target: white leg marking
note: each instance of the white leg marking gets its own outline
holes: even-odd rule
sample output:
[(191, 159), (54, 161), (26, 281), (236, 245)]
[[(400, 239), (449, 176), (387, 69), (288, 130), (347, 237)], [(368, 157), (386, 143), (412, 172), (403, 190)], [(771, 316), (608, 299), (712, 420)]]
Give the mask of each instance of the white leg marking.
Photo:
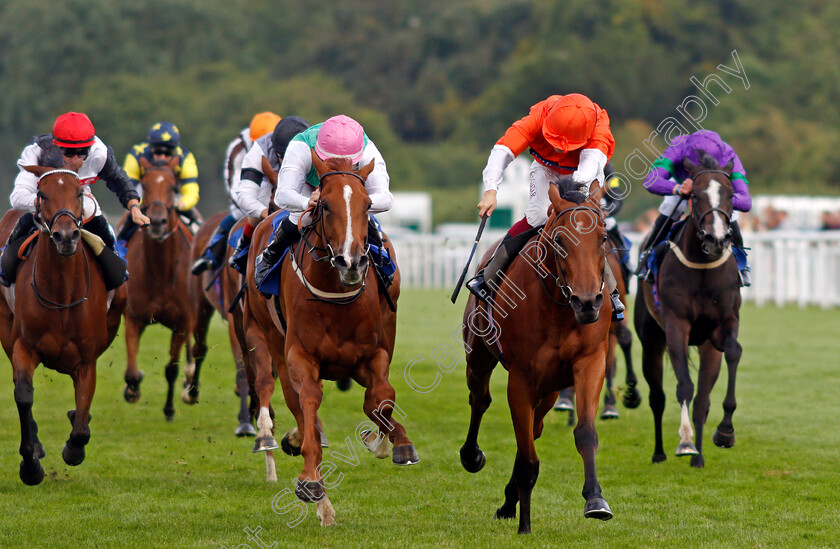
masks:
[(342, 253), (348, 267), (351, 263), (350, 248), (353, 241), (351, 215), (351, 206), (350, 199), (353, 193), (352, 188), (348, 185), (344, 185), (343, 194), (346, 204), (347, 224), (345, 241)]
[(266, 474), (267, 475), (266, 480), (269, 482), (276, 482), (277, 480), (275, 464), (274, 458), (274, 454), (272, 450), (267, 450), (269, 451), (264, 452), (265, 456)]
[(693, 434), (693, 430), (690, 421), (687, 401), (683, 401), (681, 408), (681, 422), (679, 430), (680, 440), (681, 443), (688, 442), (692, 442)]
[(324, 498), (316, 504), (316, 515), (320, 520), (322, 526), (331, 526), (335, 524), (335, 511), (329, 499), (325, 494)]
[(268, 407), (261, 407), (260, 410), (257, 422), (258, 432), (258, 437), (271, 436), (271, 429), (273, 425), (270, 416)]

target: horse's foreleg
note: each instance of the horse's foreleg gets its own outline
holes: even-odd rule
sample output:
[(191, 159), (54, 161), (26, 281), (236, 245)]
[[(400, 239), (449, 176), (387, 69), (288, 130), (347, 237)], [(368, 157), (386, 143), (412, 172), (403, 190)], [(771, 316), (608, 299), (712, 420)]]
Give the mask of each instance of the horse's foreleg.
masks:
[(694, 394), (694, 385), (691, 379), (688, 364), (688, 343), (690, 326), (686, 320), (670, 315), (663, 314), (663, 324), (668, 327), (666, 334), (666, 345), (677, 380), (677, 401), (681, 408), (681, 420), (679, 430), (680, 442), (675, 453), (677, 457), (698, 455), (699, 453), (693, 441), (694, 434), (690, 419), (689, 410)]
[(605, 371), (605, 353), (598, 352), (574, 363), (573, 368), (576, 396), (576, 407), (578, 422), (574, 432), (576, 447), (583, 460), (585, 479), (582, 494), (586, 502), (584, 510), (584, 517), (605, 520), (612, 518), (612, 513), (607, 503), (603, 498), (597, 476), (595, 458), (598, 447), (598, 438), (595, 423), (600, 394), (604, 383)]
[[(533, 396), (534, 390), (526, 376), (515, 367), (511, 367), (509, 375), (507, 394), (517, 445), (517, 450), (512, 477), (515, 483), (520, 507), (520, 517), (518, 533), (522, 534), (531, 533), (530, 520), (530, 510), (531, 494), (539, 473), (539, 463), (534, 444), (534, 405)], [(506, 487), (506, 495), (505, 504), (497, 512), (498, 517), (503, 509), (510, 511), (510, 498)], [(515, 514), (515, 503), (513, 510)]]
[(125, 335), (127, 358), (127, 366), (124, 378), (126, 385), (124, 389), (124, 397), (127, 402), (132, 403), (139, 401), (141, 395), (140, 384), (144, 377), (144, 373), (139, 369), (137, 360), (139, 349), (139, 343), (140, 337), (146, 326), (125, 314)]
[(189, 337), (186, 342), (186, 360), (184, 370), (183, 390), (181, 396), (182, 400), (188, 404), (196, 404), (199, 400), (199, 383), (200, 371), (208, 350), (207, 341), (207, 335), (211, 318), (215, 309), (205, 302), (197, 313), (192, 330), (192, 345)]
[(625, 381), (626, 385), (622, 399), (623, 403), (626, 408), (635, 409), (641, 404), (641, 396), (637, 388), (637, 378), (633, 368), (631, 348), (632, 346), (632, 334), (625, 321), (621, 321), (618, 325), (617, 332), (617, 338), (618, 344), (622, 350), (626, 366), (626, 374)]
[(321, 403), (323, 395), (321, 384), (318, 377), (319, 371), (318, 365), (314, 358), (299, 347), (293, 347), (287, 355), (288, 359), (289, 375), (295, 385), (299, 385), (299, 399), (303, 421), (303, 426), (299, 433), (301, 440), (301, 453), (304, 459), (304, 467), (297, 480), (295, 492), (299, 499), (306, 502), (314, 502), (322, 500), (325, 494), (324, 487), (321, 481), (320, 470), (322, 451), (320, 436), (316, 425), (317, 413)]
[(85, 445), (89, 442), (90, 436), (89, 424), (90, 420), (90, 410), (96, 386), (96, 364), (93, 362), (82, 366), (72, 374), (75, 391), (75, 410), (68, 411), (68, 417), (72, 426), (71, 434), (64, 447), (62, 454), (63, 459), (68, 465), (75, 466), (81, 464), (85, 457)]
[(163, 410), (167, 421), (173, 421), (175, 412), (174, 405), (174, 395), (175, 385), (178, 375), (178, 365), (181, 351), (187, 341), (189, 333), (189, 329), (182, 329), (176, 328), (172, 330), (172, 335), (170, 345), (170, 358), (169, 362), (165, 368), (165, 376), (168, 385), (166, 401)]
[(634, 326), (642, 345), (642, 372), (649, 388), (649, 405), (653, 414), (655, 433), (655, 447), (652, 459), (653, 463), (661, 462), (666, 460), (662, 439), (662, 418), (665, 406), (665, 394), (663, 388), (663, 356), (665, 348), (665, 340), (664, 333), (649, 312), (643, 294), (644, 289), (640, 288), (635, 302), (634, 315)]
[(270, 401), (274, 391), (275, 382), (272, 372), (272, 356), (282, 356), (282, 348), (275, 344), (275, 348), (269, 354), (269, 344), (260, 328), (253, 323), (246, 328), (246, 340), (249, 351), (249, 362), (253, 370), (254, 382), (253, 386), (254, 392), (257, 397), (257, 434), (252, 452), (258, 452), (277, 449), (279, 446), (274, 436), (274, 414), (271, 408)]
[(467, 355), (466, 368), (467, 385), (470, 391), (469, 401), (471, 408), (470, 424), (466, 440), (460, 450), (460, 458), (462, 466), (469, 472), (475, 473), (481, 470), (486, 462), (486, 457), (480, 449), (477, 440), (482, 419), (492, 400), (489, 388), (489, 384), (492, 373), (497, 361), (480, 341)]
[(724, 355), (727, 363), (728, 379), (726, 396), (723, 403), (724, 415), (713, 436), (713, 441), (718, 447), (729, 448), (735, 445), (734, 427), (732, 421), (732, 417), (736, 408), (735, 384), (737, 369), (742, 353), (742, 349), (736, 338), (738, 329), (737, 320), (733, 326), (728, 326), (728, 335), (724, 341)]
[[(386, 349), (381, 349), (371, 361), (366, 371), (360, 372), (358, 381), (366, 387), (364, 407), (364, 412), (377, 426), (379, 430), (379, 439), (384, 439), (384, 433), (393, 445), (392, 458), (393, 463), (397, 465), (411, 465), (419, 462), (419, 457), (413, 444), (407, 435), (406, 430), (393, 416), (395, 409), (402, 418), (406, 415), (395, 402), (395, 391), (388, 379), (390, 357)], [(384, 442), (372, 443), (375, 448)]]
[(703, 428), (708, 415), (710, 403), (710, 394), (718, 377), (720, 370), (722, 353), (714, 348), (711, 342), (707, 342), (699, 347), (700, 355), (700, 364), (697, 387), (697, 392), (694, 402), (692, 417), (696, 435), (696, 447), (699, 455), (692, 456), (691, 463), (692, 467), (702, 468), (705, 464), (702, 452), (703, 438)]
[(23, 459), (20, 465), (19, 474), (22, 481), (28, 485), (37, 485), (44, 479), (44, 470), (40, 462), (44, 448), (37, 449), (41, 444), (37, 442), (37, 428), (32, 413), (34, 391), (33, 382), (33, 374), (37, 364), (36, 359), (20, 340), (14, 343), (12, 356), (14, 384), (14, 397), (18, 410), (21, 429), (21, 440), (19, 451)]

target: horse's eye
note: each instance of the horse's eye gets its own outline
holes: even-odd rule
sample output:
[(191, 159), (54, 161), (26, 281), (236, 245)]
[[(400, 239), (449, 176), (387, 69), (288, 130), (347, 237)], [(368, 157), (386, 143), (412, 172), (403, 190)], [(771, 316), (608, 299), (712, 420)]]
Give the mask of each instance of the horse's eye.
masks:
[(329, 205), (326, 203), (322, 203), (322, 207), (325, 213), (330, 211)]
[(604, 235), (603, 239), (602, 240), (603, 243), (607, 243), (606, 242), (608, 238), (607, 235)]

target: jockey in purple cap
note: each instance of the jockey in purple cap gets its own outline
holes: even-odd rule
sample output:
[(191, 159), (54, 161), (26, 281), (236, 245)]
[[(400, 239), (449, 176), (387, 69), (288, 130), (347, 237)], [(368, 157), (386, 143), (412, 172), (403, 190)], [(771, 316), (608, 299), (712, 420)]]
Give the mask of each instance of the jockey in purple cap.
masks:
[(743, 248), (743, 240), (737, 221), (737, 211), (749, 212), (752, 204), (745, 171), (741, 162), (731, 146), (722, 140), (715, 131), (701, 130), (689, 135), (675, 138), (662, 156), (655, 160), (644, 184), (647, 190), (655, 194), (666, 196), (659, 208), (660, 214), (643, 246), (636, 275), (647, 281), (652, 281), (652, 276), (647, 267), (647, 258), (651, 250), (668, 235), (670, 227), (685, 211), (688, 202), (683, 199), (691, 194), (693, 182), (683, 164), (683, 160), (687, 158), (693, 163), (700, 164), (698, 151), (704, 151), (716, 160), (719, 166), (724, 166), (733, 160), (733, 170), (730, 177), (733, 187), (733, 213), (731, 221), (733, 252), (737, 259), (742, 286), (750, 286), (749, 268)]
[[(358, 122), (344, 115), (339, 115), (315, 125), (296, 135), (289, 143), (280, 168), (274, 202), (281, 209), (291, 212), (279, 225), (266, 249), (256, 258), (254, 280), (258, 288), (267, 274), (282, 256), (286, 248), (300, 237), (297, 224), (306, 209), (317, 204), (320, 194), (320, 181), (312, 161), (312, 150), (323, 160), (330, 158), (348, 158), (354, 166), (367, 164), (374, 160), (374, 167), (364, 184), (371, 201), (369, 213), (373, 214), (390, 210), (393, 203), (393, 196), (389, 189), (389, 177), (383, 157), (373, 142), (368, 137)], [(368, 233), (369, 242), (381, 247), (381, 242), (377, 227), (371, 222)]]

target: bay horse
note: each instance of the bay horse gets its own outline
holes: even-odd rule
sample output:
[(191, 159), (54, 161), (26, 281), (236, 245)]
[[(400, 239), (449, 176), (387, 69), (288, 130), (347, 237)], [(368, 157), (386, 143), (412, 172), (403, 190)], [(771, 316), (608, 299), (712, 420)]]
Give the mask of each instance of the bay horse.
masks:
[[(139, 161), (146, 172), (140, 182), (143, 189), (142, 211), (152, 220), (150, 226), (146, 231), (136, 230), (127, 243), (127, 262), (130, 275), (127, 285), (128, 302), (125, 314), (125, 332), (127, 356), (124, 399), (132, 404), (140, 399), (140, 383), (145, 375), (138, 368), (137, 358), (140, 337), (146, 326), (153, 323), (160, 323), (172, 331), (169, 353), (169, 361), (165, 368), (165, 376), (168, 383), (166, 402), (163, 411), (167, 420), (172, 422), (174, 415), (173, 394), (178, 372), (178, 364), (182, 348), (187, 347), (187, 362), (192, 365), (191, 352), (188, 340), (193, 328), (193, 315), (189, 294), (190, 269), (189, 256), (193, 237), (181, 221), (174, 203), (178, 183), (173, 171), (179, 159), (175, 156), (167, 164), (153, 165), (143, 158)], [(197, 392), (194, 399), (188, 399), (189, 403), (197, 402)]]
[[(258, 342), (266, 347), (270, 356), (257, 357), (252, 352), (252, 359), (273, 360), (288, 408), (295, 417), (297, 427), (285, 435), (283, 445), (285, 451), (304, 456), (304, 467), (296, 482), (296, 496), (304, 502), (316, 502), (322, 525), (333, 524), (335, 512), (324, 488), (321, 467), (322, 447), (317, 414), (322, 398), (322, 381), (350, 377), (365, 388), (364, 411), (371, 421), (369, 430), (359, 433), (364, 443), (380, 458), (388, 457), (393, 443), (392, 461), (399, 466), (418, 463), (419, 457), (404, 428), (392, 415), (395, 408), (395, 392), (388, 379), (396, 332), (396, 313), (377, 289), (378, 281), (367, 256), (368, 212), (371, 202), (363, 183), (375, 166), (373, 162), (354, 171), (348, 159), (330, 159), (324, 162), (312, 152), (312, 162), (319, 176), (321, 193), (317, 206), (301, 218), (301, 223), (312, 219), (302, 230), (301, 238), (282, 263), (279, 296), (270, 302), (260, 294), (253, 281), (254, 259), (271, 239), (272, 225), (268, 220), (259, 224), (254, 232), (248, 264), (244, 322), (248, 345)], [(392, 302), (396, 304), (399, 294), (399, 271), (387, 290)], [(261, 407), (258, 420), (260, 430), (271, 423), (267, 408)], [(388, 253), (394, 254), (391, 244), (386, 243)]]
[[(663, 354), (667, 349), (677, 380), (677, 401), (681, 406), (680, 442), (676, 451), (677, 456), (691, 455), (690, 466), (701, 468), (705, 465), (702, 449), (703, 428), (709, 412), (711, 391), (720, 372), (722, 354), (727, 359), (728, 385), (723, 405), (724, 415), (711, 440), (718, 446), (726, 448), (733, 446), (735, 441), (732, 416), (736, 407), (735, 380), (742, 349), (737, 340), (741, 299), (736, 259), (731, 252), (731, 228), (733, 189), (731, 181), (732, 162), (721, 168), (711, 156), (700, 150), (701, 165), (696, 165), (686, 158), (683, 163), (694, 182), (690, 199), (691, 211), (683, 226), (667, 244), (655, 284), (659, 303), (658, 310), (651, 283), (641, 283), (636, 298), (634, 323), (643, 347), (643, 372), (650, 388), (649, 402), (654, 418), (655, 435), (654, 464), (665, 460), (661, 426), (665, 403), (663, 387)], [(692, 417), (697, 437), (696, 447), (692, 441), (693, 435), (688, 409), (694, 395), (694, 385), (689, 374), (688, 345), (698, 345), (700, 360), (697, 391)]]
[[(84, 221), (82, 185), (77, 174), (71, 170), (31, 166), (24, 169), (39, 176), (36, 220), (40, 228), (30, 257), (20, 265), (14, 290), (3, 288), (4, 299), (0, 299), (0, 341), (13, 367), (14, 394), (21, 425), (20, 465), (19, 476), (26, 485), (38, 485), (44, 478), (44, 469), (40, 462), (45, 453), (32, 412), (34, 370), (40, 364), (72, 377), (75, 390), (75, 409), (67, 413), (73, 428), (61, 454), (66, 464), (76, 467), (85, 459), (85, 446), (90, 440), (90, 411), (96, 383), (96, 362), (115, 337), (125, 303), (125, 286), (121, 286), (109, 296), (98, 261), (87, 243), (79, 243), (89, 237), (81, 233)], [(21, 212), (11, 210), (0, 220), (0, 239), (7, 239)]]
[[(598, 442), (595, 420), (604, 379), (612, 307), (604, 281), (606, 231), (599, 206), (603, 188), (593, 183), (588, 202), (582, 188), (565, 175), (549, 189), (552, 210), (546, 224), (510, 265), (490, 308), (471, 295), (465, 309), (463, 334), (467, 360), (466, 375), (470, 392), (471, 420), (466, 440), (460, 451), (461, 463), (467, 471), (475, 473), (484, 468), (486, 457), (477, 444), (481, 420), (491, 401), (489, 382), (494, 366), (500, 361), (508, 373), (507, 393), (517, 444), (517, 451), (511, 478), (504, 491), (505, 501), (495, 514), (496, 519), (515, 518), (517, 502), (520, 506), (519, 534), (530, 533), (531, 493), (538, 477), (539, 462), (533, 442), (543, 434), (543, 418), (552, 408), (561, 389), (574, 385), (577, 394), (576, 405), (578, 422), (574, 431), (576, 447), (584, 462), (584, 517), (605, 520), (612, 518), (612, 512), (602, 496), (595, 465)], [(488, 251), (481, 261), (485, 265), (493, 251)]]

